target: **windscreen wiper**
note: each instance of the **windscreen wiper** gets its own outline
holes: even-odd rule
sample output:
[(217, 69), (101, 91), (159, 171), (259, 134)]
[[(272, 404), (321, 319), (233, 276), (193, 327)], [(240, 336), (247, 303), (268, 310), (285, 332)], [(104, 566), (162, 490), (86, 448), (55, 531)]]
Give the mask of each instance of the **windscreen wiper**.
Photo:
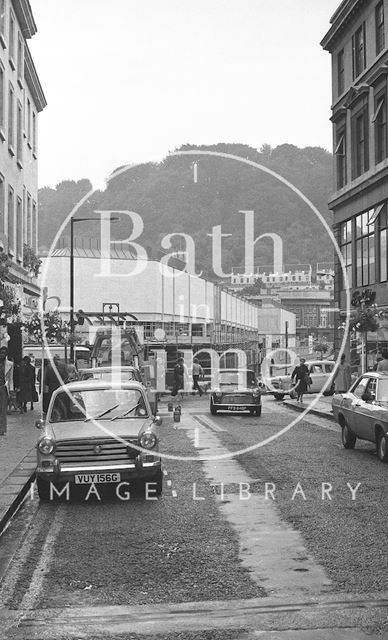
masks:
[(117, 419), (125, 417), (131, 413), (133, 411), (139, 407), (140, 403), (138, 403), (130, 409), (123, 413), (113, 417), (111, 420), (112, 421), (116, 420)]
[(106, 415), (115, 409), (121, 404), (119, 403), (117, 403), (117, 404), (101, 413), (96, 416), (91, 417), (91, 416), (88, 417), (84, 419), (84, 423), (85, 422), (92, 420), (96, 420)]

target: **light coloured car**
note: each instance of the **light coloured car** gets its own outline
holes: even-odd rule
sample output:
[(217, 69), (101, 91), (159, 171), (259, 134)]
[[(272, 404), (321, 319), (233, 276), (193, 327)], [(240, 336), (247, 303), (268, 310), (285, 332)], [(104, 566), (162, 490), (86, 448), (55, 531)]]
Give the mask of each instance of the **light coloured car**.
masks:
[(355, 446), (357, 439), (369, 441), (376, 444), (377, 455), (382, 462), (388, 462), (388, 373), (368, 372), (361, 376), (352, 385), (347, 393), (335, 394), (332, 400), (333, 413), (342, 430), (342, 444), (347, 449), (351, 449)]
[(124, 381), (129, 380), (133, 380), (142, 383), (146, 390), (153, 414), (156, 414), (158, 406), (158, 394), (153, 390), (150, 387), (144, 379), (140, 370), (136, 367), (127, 365), (121, 366), (110, 366), (87, 368), (83, 368), (79, 370), (78, 375), (79, 380), (100, 380), (115, 381), (120, 380)]
[[(312, 360), (304, 362), (309, 369), (309, 373), (312, 383), (309, 387), (308, 393), (316, 393), (320, 392), (329, 378), (333, 375), (335, 366), (335, 361), (329, 360)], [(296, 365), (289, 367), (289, 371), (287, 374), (276, 376), (270, 378), (267, 385), (268, 393), (273, 394), (276, 400), (281, 400), (293, 389), (294, 385), (291, 380), (291, 375)], [(323, 395), (331, 395), (334, 390), (334, 384), (328, 384)]]
[(37, 444), (37, 486), (40, 499), (49, 500), (69, 483), (70, 489), (86, 485), (118, 484), (138, 480), (151, 483), (156, 494), (162, 493), (162, 470), (158, 447), (157, 427), (162, 423), (160, 416), (154, 417), (143, 385), (136, 381), (111, 382), (91, 380), (74, 382), (57, 389), (52, 396), (45, 421), (37, 421), (36, 426), (42, 430)]

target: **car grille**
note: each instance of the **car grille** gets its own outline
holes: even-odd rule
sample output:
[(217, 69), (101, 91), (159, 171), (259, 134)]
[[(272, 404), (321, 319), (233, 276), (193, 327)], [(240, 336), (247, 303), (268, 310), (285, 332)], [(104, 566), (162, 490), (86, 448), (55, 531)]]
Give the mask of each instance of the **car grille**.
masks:
[(224, 395), (222, 401), (225, 404), (236, 405), (240, 405), (255, 404), (253, 397), (250, 395)]
[[(91, 463), (102, 466), (112, 462), (116, 463), (133, 461), (140, 452), (132, 447), (130, 440), (126, 446), (120, 441), (113, 438), (109, 439), (65, 441), (57, 443), (55, 453), (56, 459), (62, 464), (68, 464)], [(131, 442), (137, 445), (137, 440)], [(96, 447), (101, 449), (98, 453)]]

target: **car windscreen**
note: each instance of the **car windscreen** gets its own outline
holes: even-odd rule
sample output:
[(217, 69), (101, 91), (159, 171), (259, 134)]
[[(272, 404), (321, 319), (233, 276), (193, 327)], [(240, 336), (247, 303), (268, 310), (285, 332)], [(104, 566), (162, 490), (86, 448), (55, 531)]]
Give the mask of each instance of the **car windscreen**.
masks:
[(109, 370), (107, 371), (85, 372), (82, 376), (83, 380), (89, 379), (98, 380), (105, 380), (109, 381), (114, 380), (137, 380), (133, 371), (118, 370), (116, 371)]
[[(247, 371), (218, 371), (219, 381), (220, 384), (241, 384), (245, 385), (247, 378)], [(254, 376), (253, 372), (252, 372), (248, 372), (248, 382), (251, 382), (251, 378), (249, 377), (249, 373), (250, 373)]]
[(377, 389), (377, 393), (376, 400), (382, 402), (388, 402), (388, 379), (380, 379), (378, 382)]
[(82, 421), (87, 421), (92, 419), (107, 420), (122, 418), (132, 418), (147, 417), (148, 414), (144, 397), (140, 390), (134, 389), (90, 389), (88, 390), (74, 391), (70, 393), (64, 391), (59, 393), (55, 398), (49, 419), (50, 422)]

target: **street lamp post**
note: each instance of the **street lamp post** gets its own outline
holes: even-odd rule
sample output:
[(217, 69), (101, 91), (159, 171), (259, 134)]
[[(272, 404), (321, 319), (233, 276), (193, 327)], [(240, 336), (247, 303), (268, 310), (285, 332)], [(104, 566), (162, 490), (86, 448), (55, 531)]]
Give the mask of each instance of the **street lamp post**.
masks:
[[(74, 361), (74, 329), (75, 325), (74, 320), (74, 224), (78, 222), (93, 221), (98, 220), (98, 218), (92, 217), (85, 217), (81, 218), (71, 218), (70, 223), (70, 334), (71, 338), (70, 349), (70, 362), (73, 363)], [(121, 218), (116, 217), (109, 220), (113, 221), (117, 221)]]

